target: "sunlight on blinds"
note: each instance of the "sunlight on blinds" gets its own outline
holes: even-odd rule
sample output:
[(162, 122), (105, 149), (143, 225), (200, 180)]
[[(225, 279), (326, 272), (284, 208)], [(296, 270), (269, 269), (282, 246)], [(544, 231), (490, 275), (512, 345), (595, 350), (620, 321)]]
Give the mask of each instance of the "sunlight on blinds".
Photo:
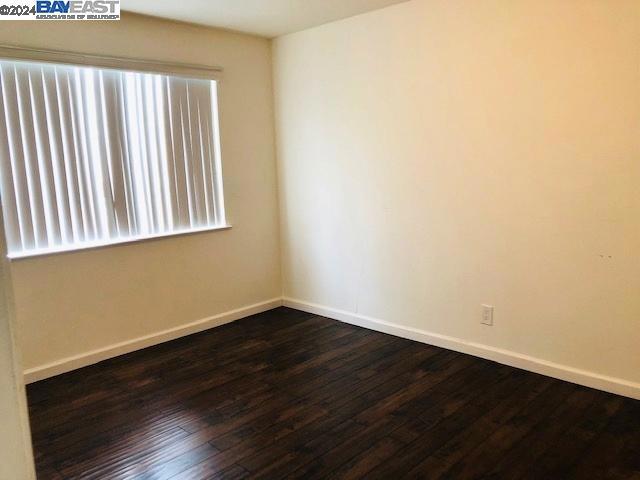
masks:
[(10, 256), (17, 256), (103, 244), (225, 225), (218, 130), (217, 85), (215, 81), (145, 73), (36, 63), (0, 61), (0, 187)]

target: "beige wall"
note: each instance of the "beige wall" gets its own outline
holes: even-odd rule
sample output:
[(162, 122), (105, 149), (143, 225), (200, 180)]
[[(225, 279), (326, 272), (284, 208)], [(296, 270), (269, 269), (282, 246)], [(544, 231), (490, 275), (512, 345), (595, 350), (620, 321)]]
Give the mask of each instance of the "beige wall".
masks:
[(281, 294), (279, 260), (276, 177), (275, 170), (270, 41), (259, 38), (125, 14), (121, 22), (5, 22), (0, 31), (0, 43), (5, 43), (170, 61), (219, 65), (225, 69), (220, 87), (220, 111), (225, 198), (231, 230), (164, 239), (135, 244), (12, 262), (18, 320), (25, 366), (29, 369), (231, 310), (277, 297)]
[[(639, 383), (640, 379), (640, 2), (634, 0), (417, 0), (280, 38), (275, 42), (274, 57), (282, 229), (284, 292), (285, 296), (414, 328), (511, 351), (570, 367)], [(480, 326), (481, 303), (495, 304), (495, 327)]]
[(5, 236), (0, 212), (0, 421), (2, 425), (0, 432), (0, 479), (23, 480), (30, 480), (35, 479), (35, 475), (24, 384), (15, 333), (15, 314), (11, 274), (6, 254)]

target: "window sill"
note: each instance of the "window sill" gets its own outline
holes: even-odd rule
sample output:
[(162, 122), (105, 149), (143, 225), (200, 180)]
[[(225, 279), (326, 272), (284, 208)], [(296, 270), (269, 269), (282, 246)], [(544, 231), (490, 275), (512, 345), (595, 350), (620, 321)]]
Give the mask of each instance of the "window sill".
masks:
[(21, 253), (10, 254), (6, 257), (13, 261), (37, 257), (55, 255), (63, 253), (70, 253), (103, 248), (125, 245), (154, 240), (158, 240), (172, 237), (189, 235), (207, 232), (228, 230), (233, 227), (228, 224), (224, 225), (185, 230), (172, 232), (132, 237), (120, 240), (114, 240), (86, 243), (79, 245), (68, 245), (57, 247), (39, 249)]

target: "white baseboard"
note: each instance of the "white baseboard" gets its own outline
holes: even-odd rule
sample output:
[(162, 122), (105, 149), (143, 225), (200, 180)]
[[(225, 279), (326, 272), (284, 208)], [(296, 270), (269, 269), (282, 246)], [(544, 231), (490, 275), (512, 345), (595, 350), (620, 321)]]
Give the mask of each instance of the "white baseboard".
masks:
[(631, 382), (623, 379), (603, 375), (544, 360), (515, 352), (440, 334), (433, 333), (349, 312), (285, 297), (282, 302), (285, 306), (337, 320), (369, 329), (471, 355), (540, 374), (589, 387), (633, 398), (640, 399), (640, 383)]
[(369, 329), (483, 358), (555, 378), (640, 400), (640, 384), (622, 379), (599, 374), (544, 360), (515, 352), (457, 338), (417, 329), (346, 311), (285, 297), (272, 299), (219, 314), (170, 329), (111, 345), (33, 368), (24, 371), (24, 382), (30, 383), (64, 373), (111, 358), (229, 323), (239, 319), (275, 308), (282, 305)]
[(30, 383), (57, 375), (111, 358), (188, 335), (229, 323), (239, 319), (275, 308), (282, 305), (282, 299), (278, 297), (270, 300), (239, 308), (173, 328), (111, 345), (23, 371), (25, 383)]

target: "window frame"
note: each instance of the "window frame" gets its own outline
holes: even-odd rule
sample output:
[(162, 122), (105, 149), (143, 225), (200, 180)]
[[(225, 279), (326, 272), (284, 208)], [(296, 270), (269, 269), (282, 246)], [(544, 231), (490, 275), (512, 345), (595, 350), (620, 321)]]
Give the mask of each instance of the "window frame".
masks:
[[(216, 141), (216, 154), (220, 167), (218, 182), (224, 215), (224, 224), (185, 228), (166, 232), (137, 235), (121, 238), (91, 241), (70, 245), (62, 245), (35, 250), (11, 253), (6, 256), (11, 260), (15, 260), (54, 255), (62, 253), (70, 253), (125, 245), (154, 240), (217, 231), (224, 231), (232, 228), (228, 218), (224, 188), (220, 117), (220, 90), (223, 69), (218, 66), (163, 61), (111, 56), (96, 55), (67, 51), (27, 48), (10, 45), (0, 45), (0, 60), (53, 64), (80, 67), (89, 67), (112, 70), (155, 74), (193, 79), (211, 80), (216, 82), (217, 101), (216, 110), (216, 127), (218, 134)], [(2, 204), (0, 198), (0, 208), (5, 208)]]

